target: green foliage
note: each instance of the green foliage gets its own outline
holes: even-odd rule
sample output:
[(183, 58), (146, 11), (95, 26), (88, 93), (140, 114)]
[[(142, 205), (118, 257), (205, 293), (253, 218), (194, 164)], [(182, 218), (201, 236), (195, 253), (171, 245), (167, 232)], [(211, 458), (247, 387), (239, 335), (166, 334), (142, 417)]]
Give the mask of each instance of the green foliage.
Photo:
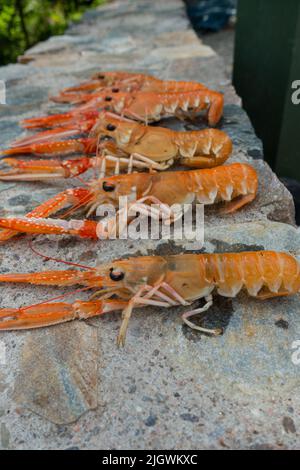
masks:
[(105, 0), (4, 0), (0, 0), (0, 63), (1, 65), (11, 62), (15, 62), (18, 56), (23, 54), (26, 49), (32, 46), (36, 43), (47, 38), (52, 35), (62, 34), (71, 21), (78, 21), (81, 17), (84, 11), (88, 8), (97, 6), (105, 2)]

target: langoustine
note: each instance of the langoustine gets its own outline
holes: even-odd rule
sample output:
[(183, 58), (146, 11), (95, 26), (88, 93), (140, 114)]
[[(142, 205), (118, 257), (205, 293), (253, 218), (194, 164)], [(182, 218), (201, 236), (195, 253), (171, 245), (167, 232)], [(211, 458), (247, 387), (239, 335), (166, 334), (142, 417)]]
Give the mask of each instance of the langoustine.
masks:
[(86, 319), (116, 310), (122, 310), (122, 322), (118, 338), (118, 345), (124, 345), (128, 325), (133, 309), (146, 306), (171, 307), (180, 305), (188, 307), (197, 300), (205, 299), (205, 306), (194, 309), (189, 308), (182, 316), (184, 322), (194, 329), (216, 335), (222, 332), (218, 329), (207, 329), (196, 325), (189, 320), (191, 316), (204, 312), (213, 304), (213, 293), (234, 299), (241, 290), (245, 290), (250, 296), (261, 300), (281, 296), (295, 295), (300, 289), (300, 270), (298, 261), (290, 254), (271, 251), (212, 254), (181, 254), (170, 256), (148, 256), (117, 260), (94, 268), (87, 266), (86, 270), (50, 271), (22, 274), (16, 273), (0, 275), (0, 282), (8, 282), (58, 286), (69, 286), (78, 285), (97, 290), (89, 301), (76, 301), (70, 304), (64, 302), (54, 303), (44, 302), (26, 307), (0, 309), (0, 330), (16, 330), (42, 327), (77, 319)]
[(105, 109), (128, 118), (147, 123), (156, 122), (168, 117), (193, 118), (200, 113), (205, 113), (210, 126), (215, 126), (222, 117), (224, 101), (223, 94), (218, 92), (204, 88), (197, 90), (191, 91), (158, 93), (152, 92), (135, 92), (129, 93), (117, 91), (109, 93), (106, 92), (100, 93), (90, 101), (65, 113), (26, 119), (22, 123), (25, 128), (39, 128), (55, 126), (75, 122), (80, 124), (86, 120), (85, 115)]
[(102, 71), (94, 73), (91, 77), (91, 79), (76, 85), (63, 89), (60, 93), (67, 94), (77, 92), (93, 91), (104, 88), (111, 87), (115, 87), (121, 85), (127, 86), (131, 89), (137, 89), (143, 86), (148, 89), (149, 92), (151, 87), (153, 91), (158, 91), (163, 85), (166, 88), (161, 91), (176, 91), (183, 86), (186, 88), (190, 85), (193, 90), (202, 87), (206, 87), (202, 84), (194, 81), (186, 81), (164, 80), (161, 79), (152, 75), (137, 72), (117, 71)]
[(186, 81), (164, 80), (148, 75), (138, 74), (132, 76), (119, 79), (108, 81), (108, 85), (103, 85), (103, 80), (94, 80), (70, 89), (62, 90), (58, 95), (51, 98), (54, 102), (76, 104), (87, 102), (106, 91), (110, 93), (110, 90), (119, 92), (150, 92), (163, 93), (193, 91), (204, 89), (210, 90), (204, 85), (194, 81)]
[(175, 161), (185, 166), (196, 168), (207, 168), (220, 165), (226, 161), (232, 150), (232, 141), (226, 133), (217, 129), (206, 129), (195, 131), (177, 131), (161, 127), (147, 126), (106, 112), (101, 114), (89, 137), (76, 139), (56, 141), (44, 141), (45, 135), (41, 135), (32, 142), (28, 138), (22, 141), (17, 146), (2, 152), (6, 155), (31, 154), (39, 156), (69, 155), (73, 153), (93, 154), (97, 153), (102, 159), (84, 158), (62, 162), (58, 161), (25, 161), (17, 159), (2, 159), (15, 170), (0, 172), (0, 180), (30, 180), (42, 178), (67, 177), (80, 174), (93, 167), (97, 166), (101, 162), (101, 175), (105, 173), (105, 169), (111, 167), (117, 172), (121, 167), (160, 170), (168, 169)]
[[(255, 199), (258, 185), (258, 179), (255, 169), (247, 164), (235, 163), (229, 165), (221, 166), (211, 169), (157, 173), (134, 173), (127, 175), (118, 175), (96, 181), (90, 184), (89, 188), (77, 188), (69, 189), (60, 193), (36, 208), (24, 217), (0, 218), (0, 226), (4, 229), (0, 234), (0, 241), (5, 241), (20, 232), (46, 234), (70, 234), (85, 238), (110, 238), (112, 233), (118, 235), (120, 214), (115, 218), (97, 222), (90, 220), (74, 220), (70, 221), (48, 218), (59, 211), (68, 207), (67, 214), (73, 214), (79, 209), (85, 208), (88, 214), (94, 213), (101, 204), (111, 204), (118, 210), (120, 197), (128, 196), (131, 209), (152, 217), (168, 217), (172, 223), (180, 214), (171, 209), (174, 204), (182, 205), (187, 203), (191, 203), (195, 200), (202, 204), (209, 205), (223, 203), (222, 208), (223, 213), (232, 213)], [(158, 211), (152, 208), (149, 204), (155, 204), (160, 206)]]

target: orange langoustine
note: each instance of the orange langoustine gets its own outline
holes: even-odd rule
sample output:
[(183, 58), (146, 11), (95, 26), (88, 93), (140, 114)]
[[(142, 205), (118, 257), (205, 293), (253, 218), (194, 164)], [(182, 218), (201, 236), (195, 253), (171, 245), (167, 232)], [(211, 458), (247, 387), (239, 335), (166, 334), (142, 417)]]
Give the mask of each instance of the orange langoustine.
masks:
[(85, 270), (49, 271), (21, 274), (0, 274), (0, 282), (7, 282), (62, 286), (82, 285), (89, 289), (96, 289), (92, 301), (76, 301), (70, 304), (64, 302), (54, 303), (43, 303), (21, 308), (0, 308), (0, 330), (26, 329), (47, 326), (76, 319), (84, 319), (117, 310), (122, 310), (122, 322), (118, 340), (118, 345), (124, 345), (129, 320), (134, 308), (149, 306), (169, 307), (181, 305), (187, 307), (199, 299), (205, 299), (206, 303), (203, 307), (187, 310), (181, 318), (192, 328), (215, 335), (220, 334), (220, 330), (209, 330), (193, 324), (189, 319), (193, 315), (206, 311), (212, 305), (214, 293), (227, 297), (236, 297), (243, 288), (251, 297), (261, 300), (279, 296), (295, 295), (300, 289), (300, 271), (298, 261), (289, 254), (271, 251), (214, 254), (181, 254), (169, 256), (147, 256), (119, 260)]
[[(116, 219), (95, 222), (90, 220), (67, 220), (48, 218), (59, 211), (68, 207), (67, 214), (72, 214), (79, 209), (86, 208), (88, 215), (94, 212), (102, 204), (111, 204), (118, 210), (120, 197), (128, 196), (129, 208), (150, 217), (163, 219), (164, 215), (172, 222), (180, 217), (180, 213), (175, 213), (172, 207), (175, 203), (181, 206), (194, 200), (205, 205), (221, 204), (221, 212), (226, 213), (232, 213), (255, 199), (258, 185), (256, 170), (248, 164), (235, 163), (209, 169), (155, 173), (136, 173), (117, 175), (97, 180), (91, 183), (88, 188), (73, 188), (62, 192), (42, 204), (24, 217), (0, 218), (0, 225), (4, 230), (0, 231), (0, 241), (5, 241), (18, 233), (54, 234), (58, 235), (69, 234), (85, 238), (98, 238), (100, 233), (102, 238), (110, 238), (112, 233), (119, 234), (119, 212)], [(159, 210), (154, 210), (151, 204), (159, 205)]]

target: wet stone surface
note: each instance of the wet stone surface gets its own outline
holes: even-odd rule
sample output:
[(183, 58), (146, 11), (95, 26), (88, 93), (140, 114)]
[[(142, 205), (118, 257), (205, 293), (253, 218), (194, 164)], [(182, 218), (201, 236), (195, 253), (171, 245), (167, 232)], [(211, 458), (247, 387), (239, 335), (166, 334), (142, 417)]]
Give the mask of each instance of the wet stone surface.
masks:
[[(292, 362), (292, 343), (300, 338), (299, 313), (299, 296), (262, 302), (250, 299), (243, 294), (234, 299), (217, 298), (205, 318), (204, 326), (224, 328), (223, 336), (213, 338), (188, 329), (181, 321), (182, 308), (162, 309), (139, 309), (131, 318), (125, 350), (116, 348), (116, 338), (120, 324), (120, 315), (116, 313), (83, 322), (68, 323), (42, 330), (1, 334), (0, 343), (5, 350), (5, 363), (0, 363), (0, 444), (2, 448), (148, 449), (231, 448), (297, 448), (299, 443), (299, 367)], [(0, 79), (6, 80), (8, 106), (0, 106), (1, 147), (24, 132), (18, 127), (19, 119), (66, 109), (48, 102), (48, 95), (54, 95), (62, 88), (82, 81), (98, 70), (124, 69), (151, 73), (166, 79), (196, 79), (211, 87), (224, 91), (226, 104), (223, 119), (219, 127), (229, 133), (235, 145), (231, 160), (252, 163), (258, 171), (260, 183), (258, 197), (252, 204), (230, 217), (206, 212), (204, 250), (209, 252), (266, 249), (289, 251), (300, 257), (300, 234), (294, 225), (294, 209), (291, 196), (264, 161), (261, 143), (257, 138), (234, 90), (228, 81), (222, 58), (200, 41), (192, 30), (180, 0), (142, 2), (122, 0), (87, 13), (79, 24), (71, 26), (65, 35), (49, 39), (27, 52), (28, 64), (14, 64), (0, 68)], [(76, 240), (71, 237), (37, 236), (33, 245), (41, 253), (64, 260), (93, 266), (119, 257), (142, 254), (185, 252), (187, 245), (183, 242), (169, 244), (164, 241), (102, 241)], [(1, 214), (23, 214), (66, 187), (78, 185), (76, 181), (0, 185)], [(67, 266), (32, 254), (27, 236), (0, 246), (0, 272), (16, 272), (63, 269)], [(1, 307), (30, 305), (71, 291), (66, 288), (14, 285), (0, 286)], [(203, 122), (181, 123), (170, 120), (162, 125), (189, 129), (205, 127)], [(64, 300), (87, 299), (87, 293), (75, 293)]]

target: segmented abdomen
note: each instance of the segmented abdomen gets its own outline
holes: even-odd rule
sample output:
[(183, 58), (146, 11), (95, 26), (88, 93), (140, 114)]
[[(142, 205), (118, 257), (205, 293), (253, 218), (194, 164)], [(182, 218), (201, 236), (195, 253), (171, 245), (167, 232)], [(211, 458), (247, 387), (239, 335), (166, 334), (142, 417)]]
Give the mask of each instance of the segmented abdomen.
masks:
[(156, 80), (150, 80), (143, 83), (141, 87), (141, 91), (147, 91), (163, 93), (172, 93), (183, 92), (194, 91), (207, 88), (202, 84), (197, 82), (181, 81), (177, 81), (169, 80), (167, 81), (155, 79)]
[[(222, 115), (223, 109), (223, 94), (204, 88), (196, 91), (169, 93), (147, 93), (139, 92), (131, 96), (127, 97), (127, 104), (124, 110), (125, 116), (137, 119), (152, 121), (160, 120), (162, 117), (173, 116), (181, 112), (186, 115), (193, 115), (203, 110), (208, 110), (208, 120), (210, 125), (214, 125), (218, 122)], [(113, 103), (115, 112), (120, 113), (123, 109), (123, 105), (120, 99)]]
[(223, 96), (221, 93), (217, 92), (204, 88), (203, 89), (185, 92), (169, 93), (171, 94), (166, 93), (161, 95), (161, 102), (166, 113), (174, 114), (177, 111), (182, 111), (185, 113), (195, 113), (208, 108), (210, 115), (210, 108), (218, 106), (218, 116), (215, 116), (216, 121), (213, 123), (216, 124), (220, 118), (222, 114), (223, 108)]
[(232, 142), (229, 136), (223, 131), (216, 129), (207, 128), (199, 131), (187, 131), (175, 132), (175, 142), (178, 147), (179, 153), (181, 157), (190, 159), (194, 157), (204, 156), (212, 159), (212, 165), (210, 166), (221, 165), (228, 158), (232, 150)]
[(220, 295), (228, 297), (234, 297), (239, 293), (242, 288), (245, 288), (250, 296), (258, 297), (270, 294), (277, 295), (287, 295), (297, 293), (300, 289), (300, 271), (298, 261), (291, 255), (284, 253), (268, 251), (215, 254), (200, 255), (200, 262), (205, 263), (205, 274), (207, 282), (216, 288), (217, 291)]
[(191, 189), (197, 196), (198, 201), (204, 204), (213, 204), (222, 201), (230, 201), (239, 196), (245, 196), (251, 194), (256, 195), (258, 183), (257, 173), (254, 168), (247, 164), (235, 163), (234, 164), (226, 165), (208, 169), (204, 169), (200, 171), (192, 171), (188, 173), (191, 183)]

